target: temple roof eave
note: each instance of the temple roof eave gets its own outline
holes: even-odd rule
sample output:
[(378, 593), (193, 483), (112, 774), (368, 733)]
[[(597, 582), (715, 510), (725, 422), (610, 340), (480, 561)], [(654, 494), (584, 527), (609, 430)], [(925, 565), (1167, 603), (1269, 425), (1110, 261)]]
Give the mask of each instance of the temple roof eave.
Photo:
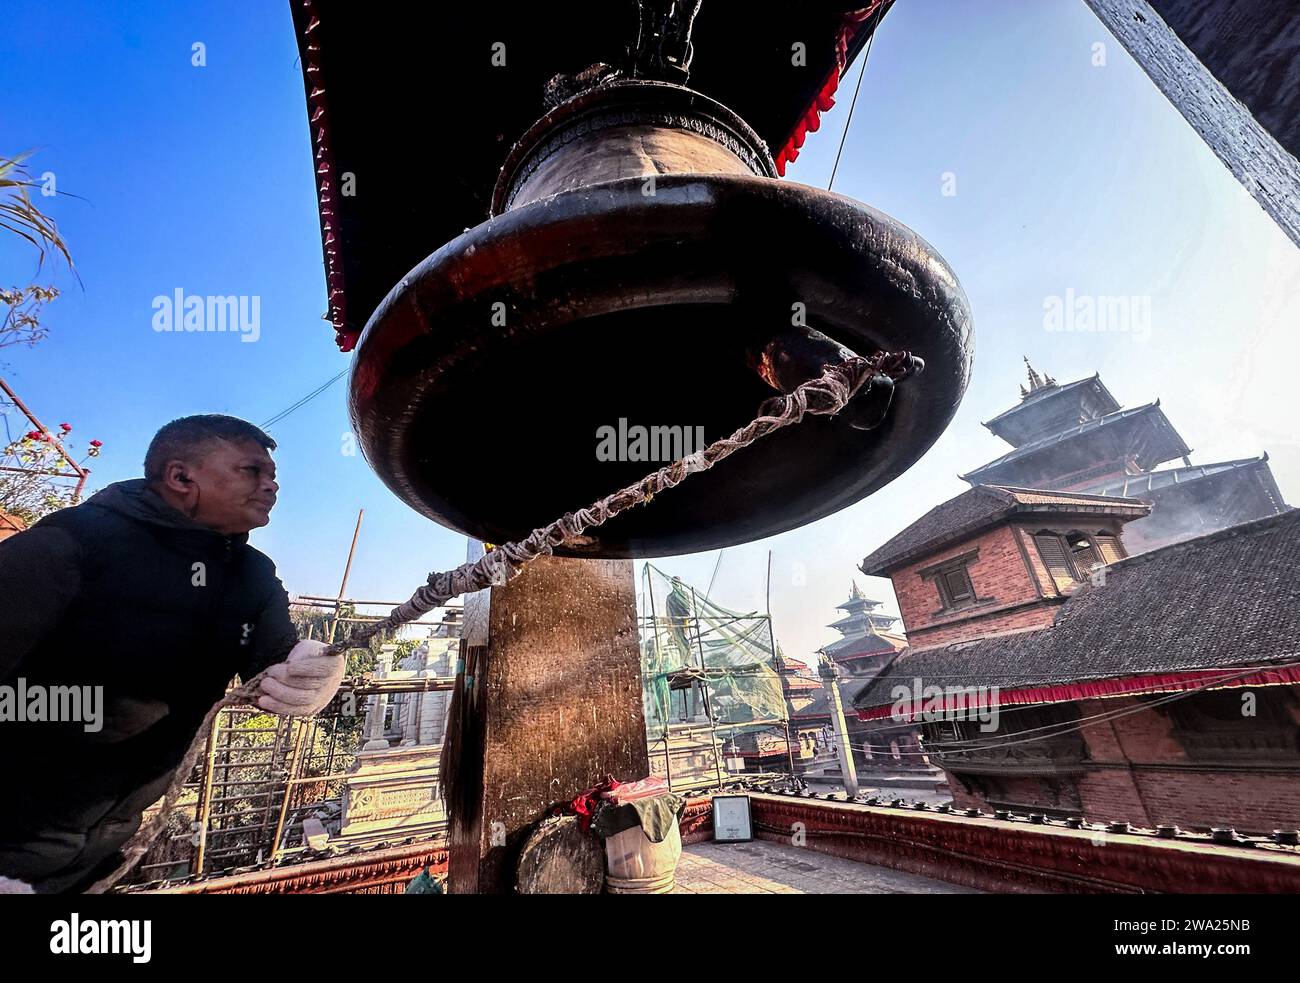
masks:
[(1089, 437), (1099, 432), (1114, 433), (1119, 424), (1134, 426), (1140, 421), (1149, 421), (1156, 433), (1166, 438), (1168, 442), (1165, 450), (1157, 453), (1155, 459), (1149, 459), (1150, 467), (1192, 453), (1186, 444), (1160, 408), (1160, 400), (1137, 407), (1118, 411), (1061, 432), (1023, 445), (959, 477), (971, 485), (1008, 483), (1008, 479), (995, 477), (997, 472), (1011, 464), (1028, 460), (1042, 452), (1082, 437)]

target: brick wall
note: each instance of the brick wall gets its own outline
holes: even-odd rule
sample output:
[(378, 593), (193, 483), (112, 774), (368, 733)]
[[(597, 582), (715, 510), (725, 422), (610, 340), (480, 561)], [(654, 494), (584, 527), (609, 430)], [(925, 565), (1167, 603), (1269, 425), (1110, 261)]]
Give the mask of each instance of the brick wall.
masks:
[(1175, 823), (1185, 828), (1204, 830), (1212, 826), (1230, 826), (1241, 832), (1266, 835), (1275, 829), (1300, 829), (1300, 771), (1278, 773), (1252, 772), (1243, 768), (1239, 770), (1172, 770), (1140, 769), (1134, 774), (1148, 811), (1156, 822)]
[[(1041, 627), (1050, 624), (1056, 609), (1039, 605), (1039, 590), (1026, 565), (1011, 527), (1002, 526), (975, 537), (956, 542), (892, 574), (891, 578), (911, 645), (914, 649), (1005, 631)], [(979, 603), (956, 611), (943, 611), (937, 586), (932, 579), (924, 579), (919, 571), (978, 549), (978, 556), (966, 567)]]
[(1001, 791), (1000, 795), (988, 796), (979, 789), (978, 782), (973, 780), (969, 790), (959, 776), (948, 774), (954, 809), (978, 808), (990, 813), (1008, 807), (1020, 812), (1043, 812), (1058, 818), (1081, 815), (1083, 811), (1078, 787), (1071, 781), (1053, 776), (1021, 776), (999, 775), (995, 779)]
[[(1151, 834), (1109, 834), (1100, 838), (1092, 831), (1067, 830), (1058, 824), (1044, 825), (957, 816), (772, 795), (750, 794), (755, 837), (789, 844), (797, 828), (804, 849), (915, 873), (989, 891), (1008, 893), (1125, 893), (1148, 892), (1191, 893), (1295, 893), (1300, 890), (1300, 857), (1289, 849), (1222, 847), (1200, 840), (1164, 841)], [(684, 843), (700, 842), (712, 835), (707, 800), (691, 800), (682, 821)]]
[[(987, 621), (991, 612), (1016, 603), (1035, 601), (1039, 595), (1009, 528), (1000, 527), (978, 536), (955, 542), (893, 573), (890, 577), (911, 645), (915, 648), (933, 643), (926, 632), (931, 630), (949, 635), (948, 629), (974, 618)], [(979, 550), (979, 554), (966, 568), (980, 603), (957, 611), (944, 611), (935, 581), (924, 579), (919, 572), (973, 550)], [(984, 627), (975, 630), (984, 634)]]
[[(1100, 820), (1122, 819), (1151, 826), (1170, 822), (1192, 830), (1229, 825), (1239, 831), (1265, 835), (1275, 829), (1300, 829), (1300, 762), (1295, 766), (1240, 763), (1218, 766), (1190, 759), (1173, 734), (1173, 723), (1167, 714), (1148, 709), (1091, 726), (1083, 731), (1090, 758), (1099, 764), (1078, 782), (1086, 816)], [(1081, 701), (1080, 708), (1083, 716), (1141, 706), (1135, 698)]]

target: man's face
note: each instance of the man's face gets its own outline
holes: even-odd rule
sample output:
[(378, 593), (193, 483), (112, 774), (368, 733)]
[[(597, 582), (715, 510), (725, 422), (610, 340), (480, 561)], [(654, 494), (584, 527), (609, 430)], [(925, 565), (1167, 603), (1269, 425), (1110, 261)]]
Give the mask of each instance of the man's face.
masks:
[(275, 504), (279, 486), (275, 481), (276, 467), (267, 450), (253, 441), (228, 442), (223, 440), (212, 443), (198, 462), (190, 468), (189, 473), (197, 493), (197, 510), (191, 515), (195, 520), (225, 535), (243, 533), (268, 524), (271, 510)]

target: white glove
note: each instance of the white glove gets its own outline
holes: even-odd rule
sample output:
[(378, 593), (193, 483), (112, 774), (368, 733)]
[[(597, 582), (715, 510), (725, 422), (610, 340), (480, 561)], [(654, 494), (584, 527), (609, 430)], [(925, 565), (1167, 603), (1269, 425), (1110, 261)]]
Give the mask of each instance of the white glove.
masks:
[(326, 655), (327, 645), (323, 642), (312, 640), (300, 640), (291, 651), (286, 660), (270, 667), (262, 678), (256, 703), (262, 709), (282, 715), (309, 716), (316, 714), (327, 705), (337, 692), (344, 674), (346, 659), (344, 655)]
[(7, 894), (35, 894), (34, 889), (28, 884), (19, 880), (6, 877), (0, 875), (0, 895)]

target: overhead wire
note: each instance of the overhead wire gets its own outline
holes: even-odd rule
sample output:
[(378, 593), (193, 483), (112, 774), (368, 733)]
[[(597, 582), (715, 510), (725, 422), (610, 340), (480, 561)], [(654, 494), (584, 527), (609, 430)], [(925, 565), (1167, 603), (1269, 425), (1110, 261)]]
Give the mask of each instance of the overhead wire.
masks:
[(260, 428), (265, 430), (273, 426), (321, 394), (346, 374), (348, 370), (346, 368), (295, 402), (266, 421), (260, 424)]
[(858, 96), (866, 69), (870, 53), (883, 11), (887, 4), (885, 0), (881, 0), (874, 15), (872, 28), (862, 60), (862, 65), (851, 102), (848, 116), (840, 140), (827, 189), (828, 191), (832, 189), (834, 181), (851, 123)]

